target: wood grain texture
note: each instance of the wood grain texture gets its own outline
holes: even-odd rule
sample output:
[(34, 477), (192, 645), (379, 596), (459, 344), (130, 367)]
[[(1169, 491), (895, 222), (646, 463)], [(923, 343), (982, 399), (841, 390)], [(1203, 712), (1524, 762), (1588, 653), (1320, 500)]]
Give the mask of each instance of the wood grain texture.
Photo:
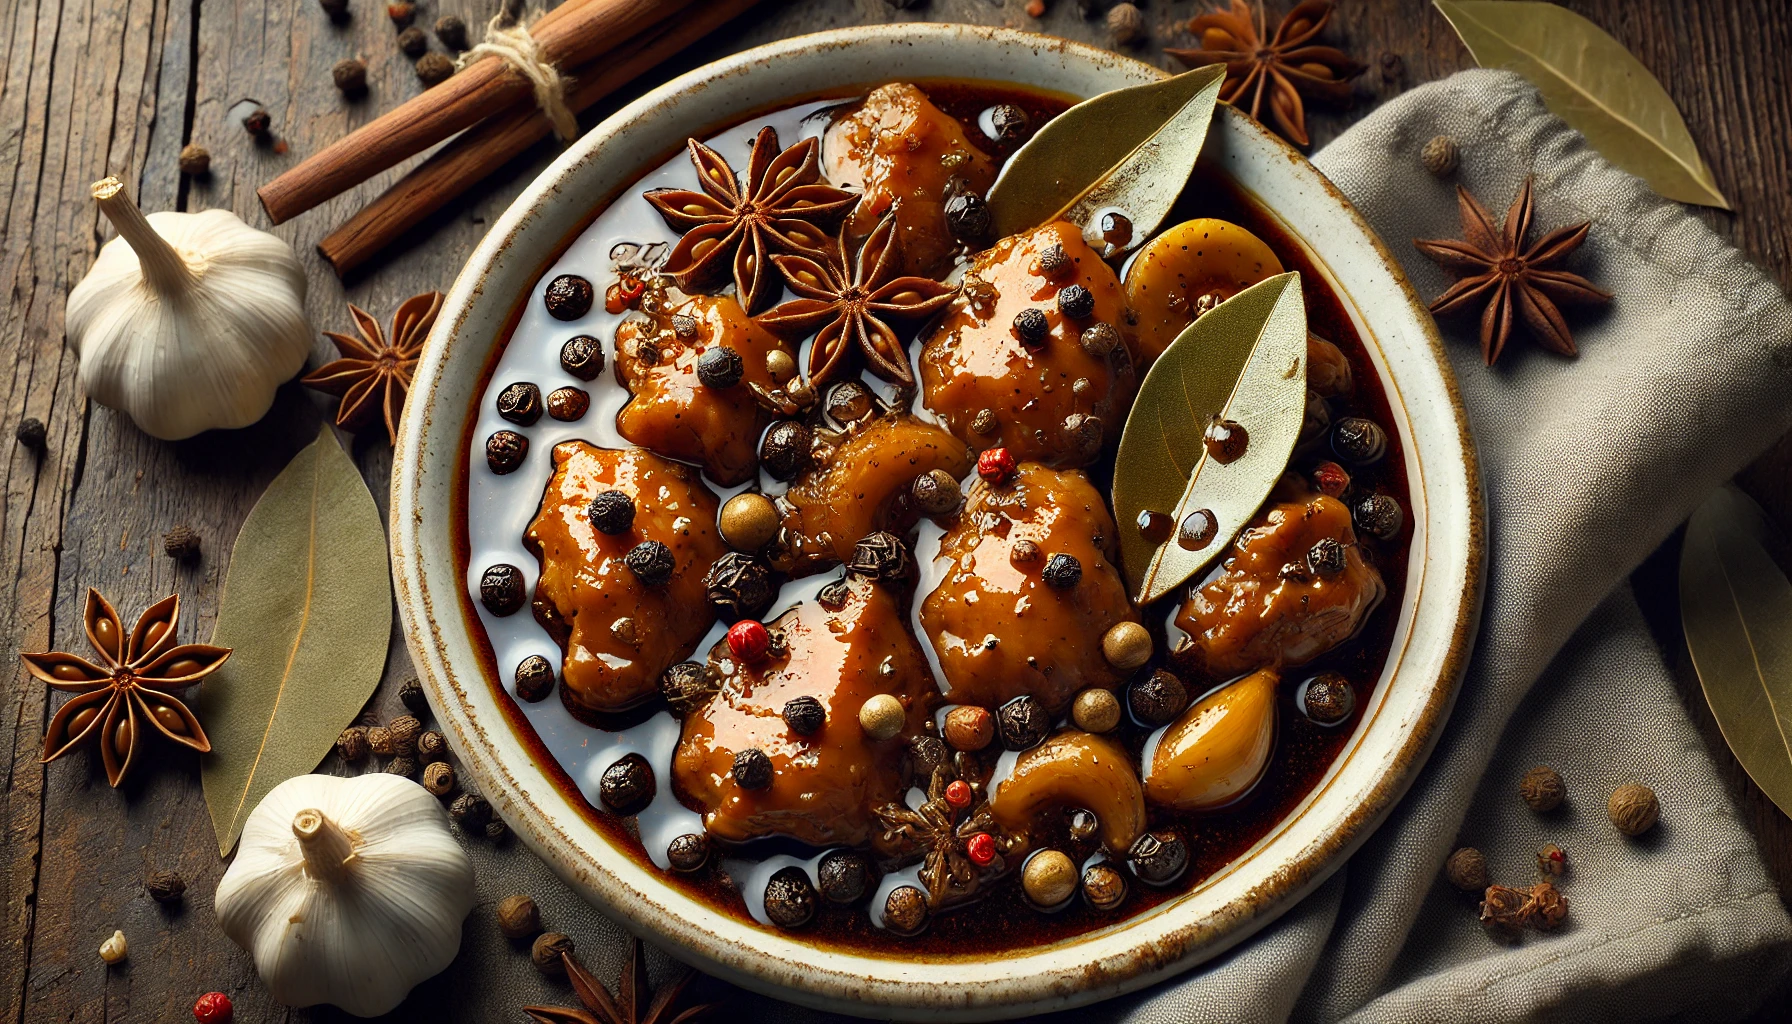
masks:
[[(0, 544), (8, 591), (0, 605), (0, 641), (6, 651), (80, 648), (80, 596), (97, 585), (129, 616), (174, 589), (183, 594), (183, 640), (209, 637), (231, 539), (261, 490), (331, 412), (325, 398), (289, 383), (259, 425), (170, 444), (147, 438), (114, 411), (85, 402), (63, 341), (63, 301), (110, 232), (89, 203), (87, 183), (114, 172), (135, 187), (146, 210), (229, 207), (254, 226), (268, 226), (254, 189), (421, 88), (379, 1), (351, 0), (354, 18), (335, 27), (314, 0), (0, 0), (0, 278), (10, 290), (0, 314), (1, 438), (25, 415), (49, 424), (48, 448), (40, 457), (6, 440)], [(38, 765), (47, 696), (15, 663), (7, 667), (0, 733), (9, 745), (0, 812), (0, 1021), (184, 1020), (196, 995), (216, 988), (232, 995), (240, 1022), (342, 1020), (334, 1011), (289, 1011), (270, 1002), (247, 958), (216, 930), (209, 899), (223, 868), (212, 844), (194, 757), (162, 756), (116, 792), (84, 757)], [(1737, 212), (1699, 214), (1787, 286), (1792, 284), (1792, 62), (1792, 14), (1781, 0), (1568, 0), (1634, 52), (1668, 87)], [(345, 299), (385, 316), (408, 295), (446, 287), (487, 225), (555, 152), (550, 143), (523, 152), (475, 192), (444, 209), (345, 287), (312, 251), (317, 241), (399, 177), (403, 164), (275, 230), (294, 245), (309, 272), (308, 314), (319, 329), (341, 326)], [(1024, 0), (943, 0), (902, 12), (879, 0), (771, 1), (590, 112), (587, 125), (677, 72), (766, 40), (843, 25), (900, 20), (960, 21), (1036, 29), (1105, 45), (1105, 26), (1082, 18), (1072, 0), (1052, 0), (1043, 22), (1023, 15)], [(1422, 0), (1341, 0), (1331, 38), (1369, 64), (1352, 111), (1314, 111), (1308, 124), (1317, 148), (1389, 97), (1472, 64), (1447, 24)], [(1753, 827), (1781, 891), (1792, 881), (1792, 825), (1755, 789), (1723, 748), (1694, 679), (1682, 691)], [(510, 1020), (516, 1007), (483, 1002), (476, 980), (426, 983), (400, 1013), (405, 1019)], [(1168, 68), (1160, 47), (1190, 45), (1185, 22), (1207, 2), (1152, 0), (1143, 7), (1152, 36), (1129, 52)], [(1742, 478), (1782, 525), (1792, 525), (1792, 440)], [(1671, 549), (1645, 566), (1636, 588), (1674, 661), (1678, 631), (1672, 600)], [(382, 435), (363, 434), (350, 447), (384, 514), (391, 457)], [(169, 914), (141, 893), (149, 868), (177, 868), (190, 884), (185, 908)], [(397, 685), (412, 672), (396, 632), (384, 681), (368, 713), (382, 720), (398, 713)], [(369, 96), (345, 103), (330, 84), (329, 67), (352, 54), (369, 63)], [(496, 8), (490, 0), (430, 0), (419, 5), (419, 25), (455, 12), (476, 30)], [(161, 554), (161, 533), (183, 522), (205, 542), (199, 561), (179, 566)], [(182, 181), (175, 156), (191, 140), (212, 151), (214, 173), (204, 181)], [(107, 971), (96, 956), (100, 940), (121, 926), (132, 938), (129, 965)], [(239, 125), (256, 104), (272, 113), (275, 144), (256, 144)], [(314, 366), (331, 354), (320, 336)]]

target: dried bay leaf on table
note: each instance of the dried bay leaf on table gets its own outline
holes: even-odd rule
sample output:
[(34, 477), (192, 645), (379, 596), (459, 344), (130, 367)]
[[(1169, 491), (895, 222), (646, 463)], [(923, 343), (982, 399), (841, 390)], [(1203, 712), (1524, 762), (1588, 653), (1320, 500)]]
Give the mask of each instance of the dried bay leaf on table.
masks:
[(315, 441), (295, 456), (265, 491), (247, 517), (234, 545), (211, 643), (236, 649), (228, 665), (206, 681), (198, 702), (214, 747), (202, 766), (203, 787), (222, 857), (236, 845), (244, 820), (271, 788), (286, 779), (313, 771), (373, 693), (383, 673), (391, 629), (392, 601), (388, 551), (381, 516), (361, 475), (326, 424)]
[(1659, 81), (1622, 45), (1588, 19), (1551, 3), (1514, 0), (1433, 0), (1481, 67), (1515, 70), (1539, 89), (1548, 108), (1585, 136), (1590, 144), (1612, 164), (1645, 180), (1659, 195), (1682, 202), (1730, 209), (1674, 103)]
[(1727, 744), (1753, 780), (1782, 811), (1792, 815), (1792, 583), (1769, 552), (1785, 550), (1759, 506), (1732, 486), (1719, 489), (1693, 515), (1686, 530), (1679, 571), (1680, 607), (1685, 638), (1706, 698)]
[[(1261, 505), (1285, 469), (1305, 415), (1307, 320), (1297, 271), (1268, 278), (1225, 301), (1185, 329), (1150, 368), (1126, 422), (1116, 458), (1112, 499), (1121, 539), (1122, 567), (1138, 604), (1154, 601), (1183, 583), (1220, 554)], [(1201, 508), (1212, 511), (1219, 530), (1206, 546), (1195, 551), (1182, 547), (1174, 534), (1159, 546), (1144, 538), (1135, 525), (1141, 511), (1169, 513), (1178, 527), (1185, 517)], [(1208, 458), (1203, 441), (1205, 427), (1215, 415), (1241, 424), (1249, 436), (1244, 454), (1227, 465)]]
[(1225, 76), (1224, 65), (1208, 65), (1162, 81), (1103, 93), (1070, 108), (1046, 124), (1007, 162), (988, 195), (995, 237), (1013, 235), (1062, 218), (1085, 226), (1095, 212), (1107, 207), (1122, 208), (1133, 224), (1133, 246), (1147, 240), (1168, 213), (1192, 171), (1201, 150)]

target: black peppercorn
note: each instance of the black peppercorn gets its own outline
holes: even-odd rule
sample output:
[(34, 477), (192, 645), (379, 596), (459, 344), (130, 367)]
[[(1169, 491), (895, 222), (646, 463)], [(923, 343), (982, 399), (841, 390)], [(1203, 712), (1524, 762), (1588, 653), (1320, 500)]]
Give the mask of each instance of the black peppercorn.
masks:
[(428, 49), (427, 36), (421, 27), (412, 25), (403, 29), (398, 35), (396, 40), (398, 47), (405, 55), (414, 59), (422, 56)]
[(990, 122), (996, 140), (1007, 143), (1017, 142), (1030, 132), (1030, 120), (1025, 112), (1017, 106), (1005, 103), (996, 105), (990, 112)]
[(346, 762), (353, 763), (358, 762), (367, 756), (370, 751), (370, 745), (367, 728), (363, 726), (349, 726), (342, 731), (336, 744), (336, 752)]
[(1134, 682), (1129, 691), (1128, 701), (1133, 717), (1147, 726), (1162, 726), (1175, 719), (1187, 706), (1189, 699), (1186, 687), (1176, 675), (1160, 668), (1147, 676)]
[(871, 872), (870, 865), (861, 854), (848, 850), (836, 850), (825, 855), (817, 865), (820, 893), (831, 903), (848, 904), (855, 902), (863, 896), (869, 886)]
[(1038, 259), (1038, 271), (1046, 277), (1056, 279), (1073, 269), (1073, 263), (1061, 244), (1054, 243), (1042, 252)]
[(714, 679), (704, 664), (692, 660), (671, 665), (660, 677), (659, 688), (673, 712), (681, 717), (689, 713), (719, 690), (719, 682)]
[(558, 276), (550, 282), (544, 293), (544, 302), (549, 313), (558, 320), (569, 321), (580, 319), (591, 310), (594, 299), (594, 289), (590, 281), (580, 276), (567, 274)]
[(440, 17), (434, 25), (434, 32), (443, 45), (456, 51), (462, 51), (468, 48), (468, 37), (466, 23), (459, 17), (451, 14)]
[(456, 70), (454, 60), (442, 53), (426, 53), (415, 63), (415, 70), (419, 79), (424, 83), (425, 87), (432, 87), (452, 77)]
[(521, 608), (525, 600), (523, 572), (513, 565), (501, 563), (488, 567), (482, 575), (480, 589), (481, 601), (488, 611), (497, 616), (508, 616)]
[(1080, 561), (1074, 556), (1062, 552), (1051, 556), (1042, 572), (1042, 579), (1050, 586), (1057, 589), (1070, 589), (1075, 587), (1081, 582), (1083, 570)]
[(401, 702), (416, 716), (421, 717), (430, 715), (430, 707), (428, 703), (427, 696), (418, 679), (410, 677), (400, 686), (399, 695)]
[(758, 557), (742, 552), (727, 552), (712, 564), (705, 577), (706, 599), (721, 619), (730, 624), (741, 619), (756, 618), (769, 606), (776, 592), (769, 566)]
[(810, 735), (822, 728), (825, 723), (826, 715), (825, 709), (819, 700), (813, 696), (803, 695), (792, 699), (785, 704), (782, 711), (782, 716), (787, 725), (792, 731), (801, 735)]
[(669, 581), (676, 567), (675, 557), (667, 545), (657, 540), (648, 540), (635, 545), (624, 557), (624, 562), (642, 584), (649, 586), (659, 586)]
[(481, 829), (491, 818), (491, 806), (482, 796), (469, 792), (464, 792), (450, 804), (450, 815), (466, 829), (470, 831)]
[(1357, 529), (1381, 540), (1390, 540), (1398, 535), (1403, 525), (1404, 515), (1400, 502), (1392, 496), (1384, 494), (1371, 494), (1359, 501), (1352, 510), (1352, 518)]
[(1036, 348), (1043, 346), (1049, 338), (1049, 323), (1043, 311), (1033, 306), (1021, 310), (1015, 317), (1012, 324), (1014, 333), (1025, 347)]
[(704, 386), (719, 390), (735, 387), (741, 380), (745, 371), (744, 360), (734, 348), (727, 346), (715, 346), (705, 351), (699, 358), (697, 364), (697, 376)]
[(493, 817), (485, 824), (484, 833), (486, 839), (494, 844), (501, 843), (508, 838), (510, 833), (507, 824), (497, 817)]
[(1188, 847), (1180, 835), (1171, 829), (1142, 834), (1128, 851), (1134, 874), (1149, 885), (1160, 886), (1167, 885), (1177, 879), (1186, 867), (1189, 857)]
[(929, 912), (926, 894), (921, 889), (913, 885), (902, 885), (892, 890), (886, 898), (882, 919), (885, 926), (900, 935), (913, 935), (926, 926)]
[(879, 531), (862, 538), (855, 547), (853, 556), (847, 567), (848, 572), (886, 583), (898, 583), (910, 577), (913, 567), (913, 560), (908, 548), (901, 539), (886, 531)]
[(624, 816), (637, 814), (651, 803), (657, 791), (654, 773), (646, 759), (638, 753), (629, 753), (606, 768), (600, 777), (599, 788), (600, 801), (613, 813)]
[(1099, 417), (1082, 413), (1071, 413), (1064, 421), (1063, 431), (1065, 444), (1070, 453), (1080, 460), (1091, 461), (1100, 453), (1104, 442), (1104, 425)]
[(28, 417), (19, 422), (15, 430), (15, 437), (18, 442), (29, 450), (36, 452), (42, 452), (46, 446), (47, 430), (42, 420), (34, 417)]
[(1040, 701), (1031, 695), (1022, 695), (1001, 706), (996, 717), (999, 735), (1005, 748), (1017, 751), (1029, 749), (1043, 740), (1051, 727), (1050, 715)]
[(587, 515), (593, 526), (598, 532), (612, 536), (623, 534), (631, 528), (637, 511), (634, 501), (627, 493), (620, 490), (611, 489), (599, 493), (588, 506)]
[(740, 788), (752, 791), (767, 789), (773, 781), (773, 766), (769, 757), (762, 751), (756, 748), (748, 748), (738, 752), (734, 757), (731, 769), (732, 778)]
[(826, 413), (837, 422), (843, 424), (855, 423), (871, 415), (875, 407), (874, 398), (869, 388), (859, 381), (841, 381), (829, 390), (824, 405)]
[(808, 427), (794, 420), (785, 420), (774, 424), (768, 429), (761, 443), (760, 460), (765, 469), (775, 478), (782, 481), (791, 481), (809, 465), (812, 437)]
[(416, 747), (419, 758), (429, 761), (439, 761), (446, 756), (448, 752), (444, 735), (440, 732), (432, 729), (419, 734), (416, 741)]
[(926, 515), (937, 516), (949, 514), (959, 509), (963, 497), (959, 483), (948, 471), (935, 469), (918, 477), (911, 484), (911, 494), (916, 508)]
[(1105, 357), (1119, 346), (1122, 340), (1118, 330), (1111, 324), (1100, 322), (1092, 325), (1082, 331), (1079, 340), (1081, 346), (1086, 353), (1094, 357), (1101, 358)]
[(536, 937), (531, 947), (531, 961), (544, 975), (558, 977), (564, 974), (564, 957), (570, 957), (574, 952), (574, 945), (571, 939), (564, 934), (556, 932), (545, 932)]
[(488, 467), (494, 474), (503, 475), (514, 471), (521, 466), (527, 454), (529, 444), (527, 438), (517, 432), (505, 429), (497, 431), (488, 437), (485, 448)]
[(1327, 672), (1308, 680), (1301, 689), (1301, 707), (1306, 716), (1317, 724), (1328, 726), (1339, 724), (1351, 715), (1354, 709), (1355, 699), (1354, 691), (1345, 677), (1337, 672)]
[(1094, 306), (1094, 298), (1087, 288), (1079, 284), (1072, 284), (1061, 289), (1057, 296), (1058, 308), (1063, 315), (1074, 320), (1085, 320), (1093, 314)]
[(590, 405), (589, 393), (581, 389), (569, 386), (555, 389), (548, 395), (546, 404), (549, 415), (556, 420), (567, 422), (577, 421), (584, 416)]
[(198, 533), (182, 523), (165, 533), (163, 538), (165, 555), (179, 561), (186, 561), (198, 555), (201, 548), (201, 539)]
[(951, 763), (951, 754), (943, 740), (936, 736), (921, 735), (913, 738), (910, 742), (909, 756), (914, 780), (919, 787), (925, 789), (930, 781), (935, 770), (942, 767), (949, 767)]
[(258, 107), (243, 118), (242, 123), (246, 132), (259, 139), (269, 134), (271, 127), (271, 116), (265, 108)]
[(1333, 451), (1346, 461), (1359, 466), (1374, 463), (1382, 458), (1386, 450), (1387, 438), (1383, 429), (1372, 420), (1360, 417), (1346, 417), (1337, 421), (1333, 427), (1332, 442)]
[(529, 426), (538, 421), (542, 411), (540, 391), (536, 385), (526, 382), (516, 382), (506, 386), (499, 394), (496, 404), (499, 415), (506, 420), (521, 426)]
[(1343, 544), (1332, 538), (1321, 538), (1310, 548), (1306, 558), (1308, 568), (1315, 574), (1322, 577), (1336, 576), (1347, 568), (1347, 552)]
[(695, 872), (707, 862), (710, 852), (710, 844), (706, 835), (698, 833), (686, 833), (675, 837), (667, 846), (667, 857), (673, 870), (685, 873)]
[(775, 872), (768, 882), (764, 894), (764, 906), (767, 917), (780, 928), (791, 929), (802, 927), (812, 919), (817, 909), (818, 896), (804, 869), (792, 866)]
[(944, 212), (948, 228), (954, 237), (962, 242), (978, 242), (987, 237), (992, 225), (992, 216), (986, 200), (976, 192), (966, 189), (953, 194), (945, 201)]
[(516, 696), (522, 701), (534, 703), (545, 699), (552, 691), (556, 681), (554, 667), (548, 659), (540, 655), (531, 655), (518, 664), (514, 674)]
[(415, 758), (409, 755), (400, 755), (389, 760), (384, 767), (384, 772), (408, 778), (412, 778), (418, 773), (419, 766)]
[(601, 343), (589, 335), (577, 335), (567, 341), (560, 351), (560, 366), (569, 374), (583, 381), (593, 381), (604, 369), (605, 359)]
[(186, 888), (184, 880), (178, 873), (165, 870), (154, 870), (144, 880), (145, 892), (159, 904), (169, 905), (180, 901)]
[(364, 61), (352, 57), (340, 60), (332, 67), (332, 77), (334, 85), (346, 97), (357, 97), (367, 92), (367, 68)]

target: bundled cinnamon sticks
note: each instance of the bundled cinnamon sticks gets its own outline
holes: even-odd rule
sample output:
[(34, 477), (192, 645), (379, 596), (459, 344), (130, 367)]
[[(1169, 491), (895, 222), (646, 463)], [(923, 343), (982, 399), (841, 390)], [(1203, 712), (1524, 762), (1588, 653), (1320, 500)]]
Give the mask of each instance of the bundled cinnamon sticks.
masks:
[[(258, 194), (272, 221), (280, 224), (457, 133), (465, 133), (425, 161), (318, 246), (340, 275), (363, 263), (390, 242), (553, 130), (537, 106), (534, 87), (509, 61), (490, 56), (355, 131), (262, 186)], [(538, 55), (572, 80), (564, 93), (565, 105), (574, 113), (586, 109), (755, 4), (754, 0), (567, 0), (528, 27)]]

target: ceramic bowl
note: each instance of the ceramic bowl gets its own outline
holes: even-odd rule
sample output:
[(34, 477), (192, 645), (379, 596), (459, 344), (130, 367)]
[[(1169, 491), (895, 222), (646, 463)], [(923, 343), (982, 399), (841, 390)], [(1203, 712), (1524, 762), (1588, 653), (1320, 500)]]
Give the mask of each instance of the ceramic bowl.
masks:
[(1389, 252), (1344, 198), (1301, 154), (1229, 107), (1219, 109), (1202, 158), (1217, 164), (1276, 218), (1338, 290), (1381, 378), (1406, 455), (1415, 527), (1406, 592), (1388, 665), (1352, 741), (1304, 802), (1256, 845), (1186, 894), (1108, 928), (963, 966), (943, 985), (939, 958), (830, 949), (756, 926), (670, 888), (653, 869), (613, 845), (553, 783), (498, 704), (509, 699), (482, 668), (478, 622), (457, 563), (469, 426), (484, 370), (539, 277), (605, 201), (691, 137), (822, 90), (903, 78), (976, 77), (1084, 96), (1158, 79), (1163, 72), (1122, 56), (1067, 41), (1002, 29), (910, 24), (840, 30), (775, 42), (694, 71), (646, 95), (583, 136), (529, 186), (488, 233), (456, 280), (422, 356), (400, 434), (391, 503), (392, 566), (410, 653), (464, 770), (526, 844), (594, 904), (697, 968), (751, 989), (811, 1006), (882, 1018), (987, 1019), (1089, 1004), (1181, 973), (1241, 942), (1321, 884), (1378, 825), (1420, 769), (1452, 704), (1477, 617), (1483, 548), (1482, 496), (1466, 423), (1434, 324)]

